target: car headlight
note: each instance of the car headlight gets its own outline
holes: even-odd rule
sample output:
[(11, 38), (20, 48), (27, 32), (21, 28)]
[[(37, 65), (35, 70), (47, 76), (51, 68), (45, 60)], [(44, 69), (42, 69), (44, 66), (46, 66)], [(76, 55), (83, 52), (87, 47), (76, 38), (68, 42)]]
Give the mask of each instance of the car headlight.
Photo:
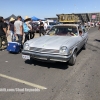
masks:
[(24, 50), (30, 50), (30, 47), (28, 43), (25, 43), (24, 46)]
[(66, 46), (62, 46), (60, 49), (60, 54), (65, 55), (67, 55), (67, 47)]

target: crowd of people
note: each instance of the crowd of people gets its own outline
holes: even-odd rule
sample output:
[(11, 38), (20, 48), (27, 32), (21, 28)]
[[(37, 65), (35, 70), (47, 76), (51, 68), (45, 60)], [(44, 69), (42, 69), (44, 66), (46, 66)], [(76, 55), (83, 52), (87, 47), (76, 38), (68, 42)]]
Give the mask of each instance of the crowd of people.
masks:
[[(18, 42), (22, 45), (23, 45), (22, 40), (23, 42), (23, 35), (25, 36), (24, 40), (24, 44), (27, 40), (32, 39), (33, 39), (35, 35), (35, 31), (33, 27), (33, 21), (27, 16), (25, 17), (25, 21), (24, 19), (23, 21), (21, 16), (18, 16), (17, 19), (11, 18), (10, 17), (9, 23), (6, 23), (6, 22), (3, 17), (0, 17), (0, 50), (2, 50), (6, 48), (7, 46), (7, 37), (9, 32), (11, 36), (11, 41), (13, 42), (17, 41)], [(39, 21), (39, 35), (41, 36), (42, 33), (44, 36), (47, 27), (46, 22), (44, 26), (44, 24), (40, 19)], [(16, 38), (17, 36), (18, 40), (16, 40)], [(4, 42), (4, 43), (1, 42), (5, 41)]]
[(95, 27), (100, 26), (100, 22), (99, 21), (87, 22), (85, 20), (84, 25), (89, 31), (91, 27)]

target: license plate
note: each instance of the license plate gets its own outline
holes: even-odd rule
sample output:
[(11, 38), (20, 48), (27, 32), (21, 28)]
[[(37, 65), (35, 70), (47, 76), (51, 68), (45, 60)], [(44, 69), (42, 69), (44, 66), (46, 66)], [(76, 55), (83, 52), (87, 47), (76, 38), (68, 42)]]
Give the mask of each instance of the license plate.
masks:
[(28, 58), (30, 61), (30, 56), (28, 55), (22, 55), (22, 58), (27, 60)]

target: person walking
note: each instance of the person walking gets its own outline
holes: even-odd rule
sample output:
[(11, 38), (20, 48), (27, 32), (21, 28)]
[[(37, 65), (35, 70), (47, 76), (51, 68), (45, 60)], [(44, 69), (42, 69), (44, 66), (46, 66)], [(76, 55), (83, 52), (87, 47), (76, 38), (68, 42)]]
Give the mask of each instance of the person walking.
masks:
[(39, 29), (39, 33), (41, 37), (41, 32), (44, 36), (44, 25), (42, 21), (40, 19), (39, 23), (40, 21)]
[(10, 22), (9, 20), (8, 30), (10, 31), (11, 39), (12, 42), (16, 41), (16, 37), (14, 33), (14, 25), (15, 19), (11, 17)]
[(14, 24), (14, 32), (18, 38), (18, 41), (21, 45), (22, 47), (23, 34), (23, 28), (22, 17), (20, 16), (18, 16), (17, 19)]
[[(2, 50), (6, 48), (7, 46), (7, 27), (5, 23), (4, 24), (4, 19), (1, 15), (0, 17), (0, 50)], [(4, 42), (3, 44), (1, 43)]]

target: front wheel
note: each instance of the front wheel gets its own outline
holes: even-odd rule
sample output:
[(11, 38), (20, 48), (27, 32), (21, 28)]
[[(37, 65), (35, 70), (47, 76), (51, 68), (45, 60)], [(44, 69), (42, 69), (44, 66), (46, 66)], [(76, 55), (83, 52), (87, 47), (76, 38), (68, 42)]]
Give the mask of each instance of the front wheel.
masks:
[(68, 60), (68, 64), (72, 66), (75, 65), (76, 59), (76, 52), (75, 50), (71, 57), (69, 61)]
[(86, 50), (87, 44), (86, 42), (83, 46), (83, 50)]

